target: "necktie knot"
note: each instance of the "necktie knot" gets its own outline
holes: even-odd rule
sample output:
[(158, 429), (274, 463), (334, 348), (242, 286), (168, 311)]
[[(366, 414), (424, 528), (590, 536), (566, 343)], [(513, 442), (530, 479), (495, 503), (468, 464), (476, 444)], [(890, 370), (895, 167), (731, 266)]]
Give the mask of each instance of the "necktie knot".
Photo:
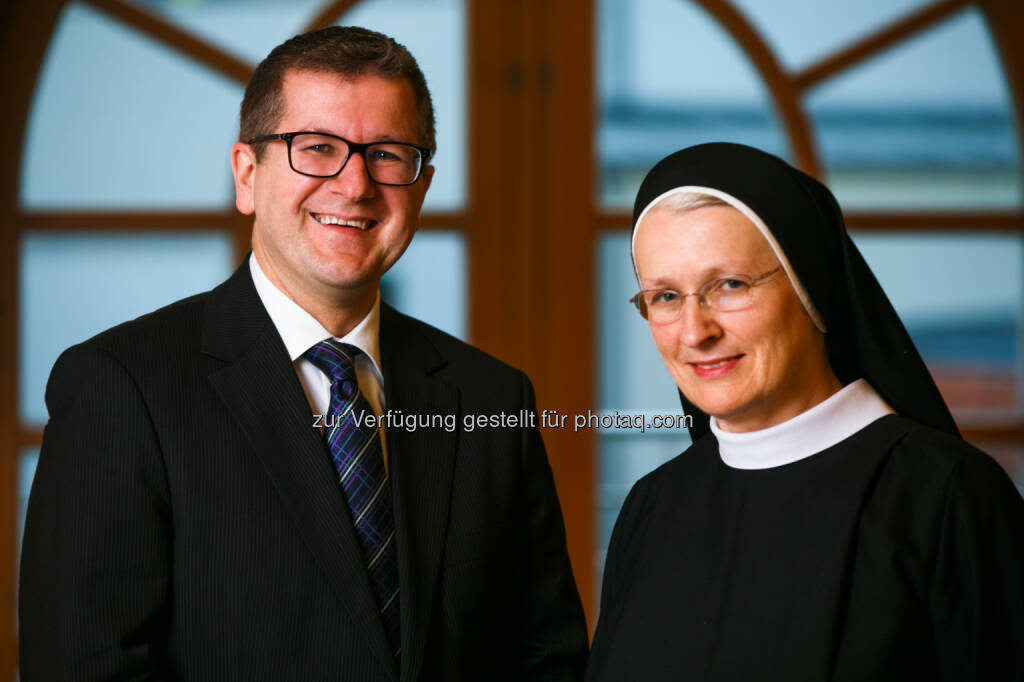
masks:
[(361, 351), (356, 346), (328, 339), (318, 343), (305, 352), (304, 356), (319, 369), (332, 379), (332, 385), (338, 386), (338, 390), (348, 398), (355, 390), (357, 380), (355, 371), (354, 360)]

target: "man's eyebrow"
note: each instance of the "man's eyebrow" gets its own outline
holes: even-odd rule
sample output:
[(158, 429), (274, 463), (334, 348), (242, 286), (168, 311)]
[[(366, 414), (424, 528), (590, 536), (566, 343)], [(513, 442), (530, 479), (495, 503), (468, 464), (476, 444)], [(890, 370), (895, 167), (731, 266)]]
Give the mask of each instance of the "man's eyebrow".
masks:
[[(390, 134), (383, 134), (379, 136), (374, 136), (365, 143), (388, 142), (411, 144), (417, 144)], [(308, 126), (297, 131), (298, 132), (305, 132), (329, 135), (336, 137), (340, 137), (347, 140), (344, 136), (339, 135), (333, 131), (317, 126)]]
[(372, 142), (384, 142), (408, 144), (416, 146), (420, 146), (419, 141), (411, 141), (408, 139), (394, 136), (389, 134), (387, 134), (373, 138)]
[(332, 131), (316, 126), (305, 126), (296, 128), (289, 132), (300, 133), (306, 133), (328, 135), (336, 137), (341, 137)]

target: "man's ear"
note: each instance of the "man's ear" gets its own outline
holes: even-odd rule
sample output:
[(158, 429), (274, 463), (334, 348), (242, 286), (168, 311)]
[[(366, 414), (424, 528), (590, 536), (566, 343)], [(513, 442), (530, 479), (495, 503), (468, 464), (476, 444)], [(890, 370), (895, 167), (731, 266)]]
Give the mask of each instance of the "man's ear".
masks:
[(422, 206), (426, 193), (430, 186), (435, 168), (431, 165), (427, 165), (422, 169), (420, 177), (414, 185), (418, 191), (417, 218), (414, 232), (418, 230), (421, 224), (421, 216), (419, 216), (419, 210)]
[(256, 165), (255, 153), (250, 145), (237, 141), (232, 147), (231, 156), (231, 162), (234, 178), (236, 196), (235, 205), (240, 212), (245, 215), (251, 215), (255, 212), (254, 197), (254, 188), (253, 184)]
[(428, 164), (422, 171), (422, 179), (420, 180), (424, 182), (424, 195), (428, 189), (431, 183), (435, 168), (431, 165)]

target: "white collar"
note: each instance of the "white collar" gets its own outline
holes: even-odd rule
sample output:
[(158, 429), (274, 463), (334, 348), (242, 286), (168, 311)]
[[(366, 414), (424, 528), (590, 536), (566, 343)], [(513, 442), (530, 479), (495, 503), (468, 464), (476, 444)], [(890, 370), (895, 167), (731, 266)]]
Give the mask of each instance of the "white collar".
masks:
[(720, 431), (714, 418), (710, 419), (710, 428), (718, 441), (720, 457), (727, 466), (737, 469), (765, 469), (785, 465), (813, 455), (839, 443), (879, 418), (895, 412), (865, 379), (858, 379), (840, 390), (824, 401), (791, 419), (768, 428), (752, 432), (736, 433)]
[(376, 299), (369, 312), (352, 330), (342, 337), (334, 337), (309, 313), (286, 295), (266, 275), (252, 252), (249, 262), (253, 282), (261, 300), (283, 341), (292, 362), (302, 357), (309, 348), (325, 339), (332, 338), (357, 347), (370, 358), (378, 376), (382, 377), (379, 346), (380, 312), (380, 296), (378, 291)]

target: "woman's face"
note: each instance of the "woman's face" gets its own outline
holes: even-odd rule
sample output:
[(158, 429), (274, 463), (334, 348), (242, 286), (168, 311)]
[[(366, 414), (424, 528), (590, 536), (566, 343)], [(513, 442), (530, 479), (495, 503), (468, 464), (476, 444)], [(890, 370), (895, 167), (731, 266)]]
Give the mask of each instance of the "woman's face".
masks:
[[(715, 417), (722, 431), (741, 432), (765, 428), (786, 421), (825, 399), (840, 388), (826, 360), (823, 334), (813, 325), (783, 271), (753, 289), (752, 304), (740, 311), (718, 312), (701, 307), (696, 296), (685, 297), (679, 320), (650, 326), (653, 339), (671, 375), (682, 392), (703, 411)], [(654, 209), (644, 218), (635, 243), (635, 260), (642, 289), (671, 289), (681, 293), (695, 292), (706, 282), (732, 274), (756, 278), (780, 266), (767, 241), (750, 221), (732, 207), (710, 206), (683, 213)]]

